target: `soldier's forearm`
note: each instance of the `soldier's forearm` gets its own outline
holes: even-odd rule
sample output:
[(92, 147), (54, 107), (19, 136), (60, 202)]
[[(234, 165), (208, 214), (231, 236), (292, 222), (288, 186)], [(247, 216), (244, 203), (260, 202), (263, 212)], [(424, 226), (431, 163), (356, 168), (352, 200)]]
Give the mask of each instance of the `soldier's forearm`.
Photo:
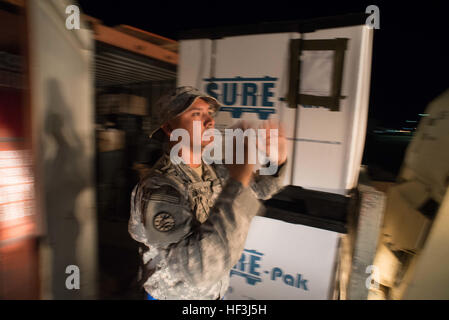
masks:
[(220, 280), (237, 262), (242, 252), (251, 220), (260, 209), (261, 205), (249, 187), (245, 188), (237, 181), (230, 178), (211, 211), (209, 219), (198, 227), (186, 238), (170, 247), (168, 254), (168, 263), (174, 277), (187, 279), (194, 285), (203, 284), (213, 284)]

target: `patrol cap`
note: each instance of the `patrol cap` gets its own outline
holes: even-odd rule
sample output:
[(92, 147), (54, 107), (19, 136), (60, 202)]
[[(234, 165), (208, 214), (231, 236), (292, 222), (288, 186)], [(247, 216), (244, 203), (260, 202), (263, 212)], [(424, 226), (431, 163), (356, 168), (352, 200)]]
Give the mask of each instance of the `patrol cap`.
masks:
[(174, 89), (165, 94), (156, 102), (155, 109), (157, 113), (156, 117), (157, 117), (158, 128), (153, 131), (150, 135), (150, 137), (158, 137), (160, 140), (165, 134), (160, 127), (170, 120), (181, 114), (186, 110), (194, 103), (196, 99), (200, 98), (208, 102), (214, 113), (214, 117), (222, 105), (213, 97), (203, 93), (191, 86), (182, 86)]

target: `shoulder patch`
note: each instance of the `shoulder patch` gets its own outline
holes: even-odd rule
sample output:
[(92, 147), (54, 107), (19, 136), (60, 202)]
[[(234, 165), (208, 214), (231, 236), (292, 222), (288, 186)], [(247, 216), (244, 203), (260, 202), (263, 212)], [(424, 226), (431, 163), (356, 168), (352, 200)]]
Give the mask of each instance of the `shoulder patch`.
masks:
[(166, 232), (171, 230), (173, 229), (175, 225), (175, 221), (173, 216), (169, 213), (165, 212), (161, 212), (157, 214), (156, 214), (153, 219), (153, 225), (155, 229), (162, 232)]

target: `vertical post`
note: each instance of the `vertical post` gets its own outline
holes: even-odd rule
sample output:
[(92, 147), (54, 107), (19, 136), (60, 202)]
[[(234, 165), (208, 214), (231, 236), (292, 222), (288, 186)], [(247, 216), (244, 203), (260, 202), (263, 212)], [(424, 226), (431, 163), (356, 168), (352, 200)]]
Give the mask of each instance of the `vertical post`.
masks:
[(299, 75), (300, 65), (299, 61), (300, 43), (301, 39), (290, 39), (290, 67), (289, 81), (288, 104), (289, 108), (297, 108), (298, 95), (299, 89)]

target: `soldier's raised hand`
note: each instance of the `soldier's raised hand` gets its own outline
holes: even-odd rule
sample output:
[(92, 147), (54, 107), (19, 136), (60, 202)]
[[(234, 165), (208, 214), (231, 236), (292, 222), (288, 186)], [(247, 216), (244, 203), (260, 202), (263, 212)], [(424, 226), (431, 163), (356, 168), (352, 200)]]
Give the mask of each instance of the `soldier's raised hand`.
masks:
[[(241, 182), (243, 186), (247, 187), (251, 180), (253, 173), (254, 163), (250, 163), (249, 158), (249, 144), (250, 142), (246, 136), (244, 142), (244, 156), (243, 158), (244, 160), (242, 164), (238, 164), (236, 160), (236, 140), (234, 136), (233, 147), (233, 160), (232, 164), (226, 164), (229, 171), (230, 176), (235, 180)], [(239, 128), (244, 131), (249, 128), (249, 124), (245, 121), (241, 121), (232, 127), (234, 130)]]

